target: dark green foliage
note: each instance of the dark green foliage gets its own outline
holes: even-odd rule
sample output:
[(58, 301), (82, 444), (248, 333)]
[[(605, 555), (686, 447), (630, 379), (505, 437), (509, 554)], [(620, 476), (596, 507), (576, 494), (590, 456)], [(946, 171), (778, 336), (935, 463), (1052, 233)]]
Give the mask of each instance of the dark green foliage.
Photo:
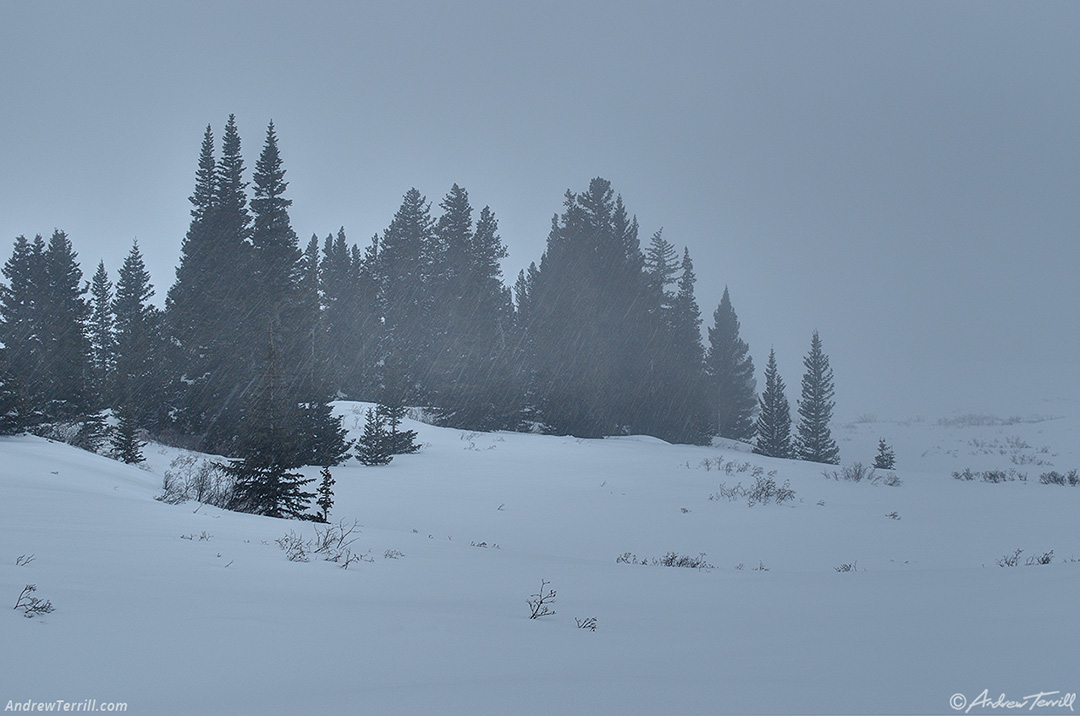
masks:
[(19, 391), (16, 377), (7, 367), (6, 349), (0, 344), (0, 435), (6, 435), (18, 433), (22, 426), (22, 421), (19, 414)]
[(567, 191), (563, 215), (554, 217), (545, 252), (535, 275), (520, 282), (521, 344), (525, 353), (525, 370), (540, 418), (549, 432), (595, 437), (632, 431), (650, 411), (646, 373), (651, 357), (645, 347), (654, 337), (658, 319), (650, 313), (648, 285), (637, 237), (637, 221), (630, 219), (620, 198), (615, 198), (608, 181), (598, 178), (591, 181), (588, 190), (578, 195)]
[(139, 426), (150, 429), (158, 429), (164, 425), (166, 418), (162, 410), (164, 403), (158, 362), (162, 352), (159, 312), (149, 301), (154, 291), (137, 243), (135, 241), (120, 270), (113, 307), (115, 319), (115, 374), (112, 406), (130, 411), (131, 417)]
[(78, 430), (71, 444), (78, 448), (97, 453), (103, 446), (110, 433), (107, 423), (105, 410), (87, 415), (79, 424)]
[(392, 396), (391, 401), (406, 404), (425, 404), (431, 393), (425, 377), (431, 376), (435, 325), (433, 307), (434, 295), (431, 289), (431, 273), (436, 251), (434, 222), (430, 215), (430, 205), (415, 187), (407, 192), (391, 223), (381, 236), (373, 242), (369, 255), (378, 289), (378, 301), (382, 319), (380, 338), (382, 371), (381, 393)]
[(829, 365), (828, 357), (824, 354), (818, 332), (814, 330), (810, 351), (804, 359), (805, 372), (802, 381), (801, 399), (797, 402), (800, 419), (798, 426), (795, 451), (797, 459), (829, 464), (839, 464), (839, 450), (832, 438), (829, 423), (835, 403), (831, 399), (834, 393), (833, 382), (833, 373)]
[(877, 469), (894, 469), (895, 465), (895, 454), (892, 447), (887, 444), (884, 438), (879, 439), (878, 450), (873, 467)]
[(739, 440), (750, 440), (754, 433), (754, 414), (757, 407), (756, 386), (753, 362), (747, 345), (739, 336), (740, 325), (731, 303), (727, 286), (721, 300), (713, 315), (714, 323), (708, 330), (709, 345), (706, 360), (709, 394), (716, 426), (721, 437)]
[(301, 474), (290, 471), (279, 464), (260, 464), (256, 461), (235, 460), (221, 467), (225, 474), (234, 480), (234, 492), (229, 508), (235, 511), (244, 512), (279, 518), (301, 519), (305, 518), (307, 508), (314, 493), (304, 492), (303, 487), (314, 480), (304, 478)]
[(435, 226), (434, 266), (429, 283), (432, 294), (432, 366), (427, 381), (429, 402), (436, 406), (440, 424), (469, 429), (491, 430), (518, 426), (521, 407), (512, 378), (512, 347), (510, 339), (513, 310), (509, 291), (503, 284), (499, 261), (508, 255), (498, 234), (497, 220), (486, 206), (474, 226), (467, 192), (455, 184), (440, 205), (444, 212)]
[(82, 283), (82, 276), (72, 244), (64, 232), (55, 230), (44, 253), (45, 290), (42, 299), (42, 312), (41, 375), (44, 382), (42, 407), (47, 421), (68, 421), (77, 419), (89, 411), (92, 394), (89, 363), (89, 343), (85, 330), (85, 323), (89, 315), (89, 308), (84, 298), (87, 288)]
[(115, 320), (113, 310), (113, 285), (109, 278), (103, 261), (100, 261), (91, 283), (91, 312), (89, 326), (89, 337), (91, 350), (90, 361), (94, 384), (95, 400), (98, 406), (109, 405), (113, 391), (113, 382), (117, 358), (116, 349)]
[(791, 423), (790, 406), (786, 396), (784, 383), (778, 371), (774, 350), (771, 350), (765, 372), (766, 386), (760, 398), (760, 407), (755, 426), (756, 437), (754, 449), (755, 453), (771, 457), (788, 458), (794, 457), (791, 435)]
[(330, 510), (333, 506), (333, 486), (336, 482), (333, 478), (329, 466), (322, 468), (320, 484), (317, 490), (317, 498), (316, 503), (321, 510), (321, 521), (325, 523), (328, 522), (328, 515)]
[(405, 415), (405, 408), (399, 404), (380, 404), (376, 409), (384, 415), (387, 434), (387, 444), (392, 455), (411, 454), (419, 451), (420, 445), (416, 442), (417, 432), (410, 430), (399, 430), (400, 424)]
[(201, 147), (195, 190), (190, 199), (192, 220), (182, 246), (180, 264), (166, 300), (166, 315), (170, 398), (177, 430), (194, 437), (198, 446), (207, 451), (235, 455), (245, 395), (254, 371), (251, 348), (245, 346), (248, 305), (251, 283), (248, 265), (251, 216), (248, 212), (241, 147), (234, 116), (230, 115), (223, 137), (221, 161), (214, 161), (212, 131), (207, 127)]
[(381, 410), (373, 408), (369, 408), (366, 413), (364, 432), (357, 442), (356, 458), (364, 465), (370, 466), (385, 465), (391, 462), (393, 454), (390, 444), (388, 431), (386, 427), (386, 420)]
[(113, 454), (117, 459), (127, 464), (138, 464), (145, 460), (141, 450), (145, 443), (139, 438), (137, 424), (133, 410), (125, 406), (119, 409), (117, 416), (117, 424), (114, 428), (111, 443)]

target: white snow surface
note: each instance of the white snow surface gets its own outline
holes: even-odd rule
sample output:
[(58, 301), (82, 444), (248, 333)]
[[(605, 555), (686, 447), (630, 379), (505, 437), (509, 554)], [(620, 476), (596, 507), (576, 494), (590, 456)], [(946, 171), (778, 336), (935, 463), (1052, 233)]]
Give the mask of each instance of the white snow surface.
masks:
[[(337, 483), (331, 521), (362, 525), (354, 550), (370, 558), (344, 569), (327, 561), (291, 562), (274, 541), (290, 532), (314, 537), (314, 524), (232, 513), (193, 502), (173, 506), (155, 500), (176, 449), (150, 443), (142, 469), (36, 437), (0, 437), (0, 707), (27, 702), (126, 702), (130, 714), (557, 714), (952, 713), (949, 698), (1079, 691), (1077, 595), (1080, 582), (1080, 487), (1038, 484), (1039, 473), (1080, 467), (1080, 404), (1060, 401), (1020, 420), (974, 416), (833, 426), (845, 462), (872, 463), (879, 436), (895, 447), (901, 486), (826, 480), (822, 465), (761, 458), (730, 442), (712, 447), (679, 446), (648, 438), (590, 440), (516, 433), (469, 433), (408, 421), (424, 448), (380, 468), (350, 462), (332, 470)], [(752, 485), (755, 467), (791, 484), (796, 499), (783, 505), (709, 499), (722, 485)], [(671, 552), (708, 559), (711, 569), (616, 563), (626, 551), (648, 561)], [(954, 480), (950, 472), (962, 469), (1017, 469), (1029, 479), (998, 484)], [(22, 588), (31, 582), (56, 611), (28, 619), (12, 607)], [(527, 602), (544, 580), (556, 591), (555, 614), (532, 621)], [(362, 426), (362, 403), (335, 403), (353, 438)], [(999, 567), (997, 560), (1023, 549), (1018, 567)], [(1026, 558), (1052, 550), (1048, 565), (1025, 566)], [(596, 618), (596, 630), (579, 629), (575, 619)]]

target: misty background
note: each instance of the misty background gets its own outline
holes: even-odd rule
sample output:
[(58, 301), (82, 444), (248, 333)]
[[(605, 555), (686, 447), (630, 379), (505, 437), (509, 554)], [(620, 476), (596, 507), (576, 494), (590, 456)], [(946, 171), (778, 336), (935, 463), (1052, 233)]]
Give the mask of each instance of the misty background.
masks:
[(698, 280), (696, 294), (707, 326), (726, 284), (760, 375), (772, 345), (794, 406), (811, 332), (818, 329), (835, 372), (837, 421), (870, 412), (885, 420), (973, 411), (1054, 413), (1052, 398), (1080, 388), (1077, 275), (1080, 270), (1080, 137), (1080, 6), (1075, 4), (937, 3), (500, 3), (24, 3), (0, 0), (0, 239), (5, 257), (16, 235), (67, 231), (87, 278), (100, 258), (114, 275), (137, 236), (161, 304), (172, 281), (189, 213), (200, 140), (208, 122), (218, 137), (230, 112), (236, 114), (247, 166), (253, 167), (267, 122), (274, 120), (289, 184), (290, 217), (301, 242), (345, 228), (350, 242), (362, 245), (387, 227), (406, 190), (414, 186), (436, 204), (454, 182), (466, 188), (475, 206), (491, 205), (510, 255), (503, 263), (506, 282), (539, 257), (566, 190), (583, 191), (593, 176), (607, 177), (640, 223), (643, 243), (662, 226), (666, 240), (691, 251)]

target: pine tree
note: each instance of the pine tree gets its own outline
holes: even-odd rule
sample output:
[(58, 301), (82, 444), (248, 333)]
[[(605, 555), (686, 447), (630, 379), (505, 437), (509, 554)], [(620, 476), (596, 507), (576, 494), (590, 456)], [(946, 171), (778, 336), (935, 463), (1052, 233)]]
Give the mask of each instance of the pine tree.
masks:
[(405, 415), (405, 407), (399, 404), (378, 404), (377, 411), (382, 413), (384, 418), (387, 432), (387, 445), (392, 455), (411, 454), (419, 451), (420, 445), (416, 443), (417, 432), (410, 430), (399, 430), (399, 426)]
[(644, 255), (644, 266), (649, 279), (650, 288), (656, 295), (663, 310), (667, 310), (671, 308), (675, 296), (668, 288), (677, 282), (680, 270), (677, 253), (674, 245), (662, 237), (663, 229), (656, 231), (652, 237)]
[(522, 325), (526, 372), (530, 374), (538, 413), (548, 431), (585, 437), (595, 437), (635, 430), (643, 415), (649, 414), (647, 368), (653, 357), (648, 353), (649, 323), (648, 285), (637, 235), (638, 223), (629, 217), (620, 197), (615, 197), (609, 182), (597, 177), (581, 195), (567, 191), (563, 215), (554, 217), (545, 252), (528, 295), (527, 314)]
[(89, 308), (84, 296), (89, 287), (82, 285), (82, 276), (72, 244), (64, 232), (55, 230), (44, 253), (45, 290), (42, 302), (43, 337), (41, 358), (44, 383), (43, 408), (47, 420), (67, 421), (76, 420), (90, 411), (92, 388), (90, 383), (89, 346), (85, 325), (89, 315)]
[(390, 463), (394, 454), (389, 443), (389, 432), (386, 427), (386, 419), (382, 411), (374, 408), (369, 408), (366, 413), (364, 430), (362, 435), (357, 441), (357, 448), (356, 457), (361, 464), (369, 466), (385, 465)]
[(655, 417), (648, 432), (669, 441), (683, 443), (708, 444), (714, 431), (704, 385), (704, 352), (701, 342), (700, 326), (701, 322), (700, 310), (694, 296), (695, 275), (688, 249), (684, 249), (676, 291), (662, 323), (663, 329), (660, 333), (663, 345), (651, 347), (650, 354), (656, 355), (660, 362), (659, 370), (654, 379), (657, 390), (649, 401), (650, 411)]
[(333, 478), (329, 466), (323, 468), (320, 474), (321, 480), (317, 492), (317, 498), (316, 503), (322, 512), (321, 517), (321, 521), (325, 523), (328, 522), (328, 515), (330, 510), (333, 506), (333, 486), (336, 482)]
[(148, 301), (155, 293), (136, 240), (119, 271), (113, 307), (115, 318), (115, 388), (113, 406), (128, 409), (132, 420), (141, 427), (154, 429), (162, 427), (165, 418), (162, 414), (163, 403), (157, 368), (161, 353), (158, 310)]
[(114, 456), (119, 460), (127, 464), (137, 464), (143, 462), (145, 459), (142, 453), (143, 442), (139, 439), (136, 419), (133, 410), (124, 404), (117, 412), (117, 424), (114, 429), (111, 441)]
[(8, 435), (18, 433), (22, 426), (22, 421), (19, 414), (19, 390), (17, 380), (8, 367), (7, 352), (6, 348), (0, 343), (0, 435)]
[(221, 161), (214, 160), (212, 131), (208, 125), (202, 142), (191, 209), (192, 220), (182, 247), (180, 264), (166, 300), (168, 335), (170, 392), (178, 429), (195, 437), (202, 450), (235, 455), (246, 394), (255, 369), (245, 330), (252, 288), (249, 267), (251, 217), (248, 211), (241, 144), (234, 117), (230, 114), (222, 139)]
[(765, 371), (766, 387), (760, 398), (760, 407), (755, 427), (756, 437), (754, 452), (768, 457), (791, 458), (793, 454), (791, 435), (791, 419), (789, 403), (785, 394), (785, 385), (778, 371), (774, 350), (770, 350), (769, 358)]
[(238, 445), (239, 458), (221, 467), (235, 481), (230, 509), (275, 517), (301, 518), (314, 494), (305, 492), (302, 487), (313, 481), (294, 471), (301, 465), (296, 428), (298, 421), (298, 407), (291, 397), (280, 370), (282, 356), (270, 323), (266, 342), (260, 342), (264, 354), (260, 362), (261, 372), (253, 388), (253, 397), (246, 412), (244, 426)]
[(709, 398), (712, 403), (718, 434), (722, 437), (738, 440), (750, 440), (754, 433), (753, 416), (757, 407), (756, 386), (753, 362), (747, 345), (739, 336), (740, 324), (731, 303), (727, 287), (725, 287), (721, 301), (713, 315), (714, 323), (708, 330), (709, 347), (706, 358), (706, 368), (709, 386)]
[(113, 308), (113, 285), (108, 276), (104, 261), (100, 261), (91, 283), (91, 313), (89, 327), (89, 337), (91, 349), (90, 363), (93, 374), (97, 406), (104, 406), (111, 402), (113, 381), (116, 364), (116, 346), (115, 323)]
[(327, 465), (337, 464), (347, 451), (339, 417), (334, 416), (329, 406), (329, 389), (320, 366), (318, 259), (318, 240), (309, 242), (307, 254), (302, 254), (288, 214), (292, 201), (284, 196), (288, 185), (279, 151), (274, 125), (270, 122), (253, 178), (253, 197), (251, 203), (253, 217), (251, 266), (254, 291), (249, 312), (253, 346), (270, 338), (276, 343), (272, 346), (264, 346), (263, 353), (276, 361), (276, 371), (281, 375), (280, 400), (287, 410), (280, 416), (292, 421), (287, 427), (295, 436), (291, 446), (297, 451), (290, 459), (297, 465), (308, 463)]
[(891, 446), (887, 444), (884, 438), (879, 439), (878, 450), (873, 467), (877, 469), (893, 470), (895, 466), (895, 454)]
[(435, 225), (436, 248), (431, 278), (433, 331), (432, 340), (433, 361), (429, 393), (431, 402), (437, 409), (439, 423), (467, 429), (490, 430), (517, 426), (519, 407), (512, 398), (517, 392), (512, 384), (511, 347), (509, 340), (513, 311), (509, 292), (503, 283), (499, 261), (508, 255), (498, 233), (498, 224), (491, 209), (485, 206), (474, 226), (467, 192), (455, 184), (440, 205), (444, 212)]
[(407, 192), (391, 223), (373, 246), (377, 251), (377, 265), (374, 269), (378, 282), (379, 303), (382, 317), (382, 349), (381, 364), (383, 369), (380, 399), (396, 403), (426, 403), (429, 391), (424, 378), (430, 374), (434, 330), (431, 270), (435, 249), (434, 222), (430, 215), (430, 203), (414, 188)]
[(4, 347), (6, 371), (8, 377), (5, 383), (7, 392), (14, 394), (7, 399), (15, 404), (7, 411), (17, 423), (16, 428), (21, 429), (40, 423), (43, 418), (45, 376), (44, 371), (45, 308), (46, 278), (44, 264), (45, 243), (39, 234), (32, 242), (21, 236), (17, 237), (12, 254), (3, 267), (3, 274), (8, 281), (7, 285), (0, 284), (0, 342)]
[(834, 394), (833, 375), (828, 358), (822, 350), (822, 343), (815, 329), (812, 338), (810, 351), (804, 359), (805, 372), (802, 381), (801, 398), (798, 402), (799, 421), (796, 442), (796, 457), (802, 460), (830, 464), (839, 464), (839, 450), (831, 435), (829, 424), (835, 403), (831, 400)]

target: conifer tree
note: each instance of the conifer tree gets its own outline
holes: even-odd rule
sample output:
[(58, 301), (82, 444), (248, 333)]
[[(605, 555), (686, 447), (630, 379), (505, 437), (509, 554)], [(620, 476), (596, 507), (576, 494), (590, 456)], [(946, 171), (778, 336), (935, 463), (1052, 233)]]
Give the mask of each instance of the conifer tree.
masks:
[(3, 272), (8, 284), (0, 284), (0, 342), (4, 347), (8, 391), (14, 392), (12, 414), (19, 430), (43, 420), (44, 388), (45, 381), (43, 357), (45, 332), (45, 303), (46, 281), (44, 266), (44, 241), (39, 234), (32, 242), (21, 236), (17, 237), (11, 256), (4, 265)]
[(801, 399), (797, 402), (800, 419), (797, 429), (796, 454), (797, 459), (829, 464), (839, 464), (839, 449), (832, 437), (829, 425), (834, 405), (833, 373), (829, 365), (828, 357), (824, 354), (818, 333), (815, 329), (812, 338), (810, 351), (804, 359), (805, 372), (802, 381)]
[(648, 413), (646, 368), (653, 357), (647, 351), (649, 313), (647, 279), (637, 238), (638, 223), (629, 217), (621, 198), (615, 198), (609, 182), (599, 177), (591, 181), (588, 190), (578, 195), (567, 191), (563, 215), (554, 217), (545, 252), (528, 295), (527, 316), (522, 326), (526, 352), (525, 370), (531, 374), (539, 413), (548, 431), (593, 437), (635, 430), (635, 422)]
[(790, 406), (785, 393), (785, 385), (778, 371), (774, 350), (770, 350), (769, 358), (765, 371), (766, 387), (760, 398), (760, 407), (755, 427), (756, 438), (754, 452), (768, 457), (791, 458), (793, 454), (791, 434), (791, 423)]
[[(307, 254), (302, 255), (287, 212), (292, 201), (284, 196), (288, 185), (278, 147), (274, 124), (270, 122), (253, 178), (253, 197), (251, 203), (253, 217), (251, 266), (254, 289), (249, 314), (253, 345), (264, 344), (262, 354), (275, 360), (275, 371), (281, 378), (279, 391), (283, 412), (278, 417), (292, 422), (287, 426), (296, 436), (291, 445), (296, 452), (290, 460), (297, 465), (308, 463), (327, 465), (337, 464), (347, 451), (340, 419), (332, 414), (329, 404), (329, 389), (320, 370), (319, 344), (318, 241), (309, 242)], [(265, 345), (270, 338), (274, 345)]]
[(377, 258), (376, 272), (382, 323), (382, 342), (380, 399), (393, 403), (414, 404), (426, 402), (428, 392), (424, 379), (431, 369), (433, 325), (433, 294), (430, 281), (432, 261), (435, 250), (434, 221), (430, 215), (430, 203), (414, 188), (407, 192), (391, 223), (373, 246), (373, 253)]
[(675, 295), (669, 290), (669, 286), (675, 284), (681, 271), (675, 246), (663, 238), (663, 229), (656, 231), (652, 237), (644, 255), (644, 266), (649, 279), (650, 288), (655, 294), (660, 303), (661, 309), (665, 311), (671, 308)]
[(246, 395), (254, 369), (245, 331), (251, 292), (248, 263), (251, 216), (248, 211), (241, 143), (234, 116), (230, 115), (223, 134), (221, 159), (215, 162), (212, 130), (207, 126), (200, 151), (195, 190), (190, 199), (192, 220), (183, 243), (180, 264), (166, 300), (168, 330), (170, 388), (178, 429), (195, 437), (202, 450), (234, 455)]
[(17, 380), (8, 367), (6, 348), (0, 343), (0, 435), (8, 435), (17, 433), (22, 428), (22, 421), (19, 414), (19, 393)]
[(111, 441), (114, 456), (119, 460), (127, 464), (138, 464), (145, 460), (141, 450), (144, 444), (138, 437), (136, 419), (133, 410), (125, 404), (117, 412), (117, 424), (114, 429)]
[(361, 464), (368, 466), (373, 466), (389, 464), (394, 454), (389, 443), (389, 432), (386, 427), (386, 418), (381, 410), (374, 408), (369, 408), (366, 413), (364, 430), (362, 435), (357, 441), (356, 457)]
[(44, 324), (41, 359), (44, 383), (43, 408), (47, 419), (65, 421), (78, 419), (90, 411), (92, 392), (90, 383), (89, 346), (85, 325), (89, 315), (89, 308), (84, 296), (88, 288), (82, 284), (82, 274), (71, 242), (63, 231), (55, 230), (44, 253), (45, 290), (42, 302), (42, 315)]
[(890, 470), (895, 468), (895, 454), (892, 447), (887, 444), (884, 438), (879, 439), (878, 450), (873, 467), (877, 469), (885, 469)]
[(336, 482), (333, 478), (329, 466), (322, 468), (320, 484), (317, 490), (317, 498), (316, 503), (322, 512), (321, 517), (321, 521), (325, 523), (328, 522), (328, 515), (330, 510), (333, 506), (333, 486)]
[(126, 409), (131, 420), (140, 427), (155, 429), (162, 427), (164, 420), (162, 413), (162, 396), (159, 387), (158, 360), (161, 354), (158, 311), (148, 300), (155, 294), (137, 242), (135, 241), (119, 272), (113, 307), (115, 318), (115, 389), (113, 405)]
[(91, 283), (91, 313), (89, 327), (89, 337), (91, 349), (90, 365), (93, 372), (96, 403), (99, 407), (111, 403), (112, 385), (116, 364), (116, 346), (115, 323), (113, 309), (113, 285), (108, 276), (104, 261), (100, 261)]
[(429, 394), (442, 424), (469, 429), (490, 430), (517, 426), (520, 407), (512, 398), (517, 392), (512, 384), (510, 333), (513, 311), (509, 292), (503, 283), (499, 261), (508, 255), (498, 233), (498, 224), (491, 209), (485, 206), (474, 226), (467, 191), (455, 184), (440, 205), (444, 212), (435, 225), (436, 246), (431, 282), (433, 297), (433, 362)]
[(721, 300), (713, 315), (714, 323), (708, 330), (709, 347), (706, 357), (706, 369), (709, 385), (709, 397), (712, 403), (718, 434), (722, 437), (738, 440), (749, 440), (754, 434), (753, 416), (757, 407), (756, 386), (753, 362), (747, 345), (739, 336), (740, 324), (731, 303), (726, 285)]

